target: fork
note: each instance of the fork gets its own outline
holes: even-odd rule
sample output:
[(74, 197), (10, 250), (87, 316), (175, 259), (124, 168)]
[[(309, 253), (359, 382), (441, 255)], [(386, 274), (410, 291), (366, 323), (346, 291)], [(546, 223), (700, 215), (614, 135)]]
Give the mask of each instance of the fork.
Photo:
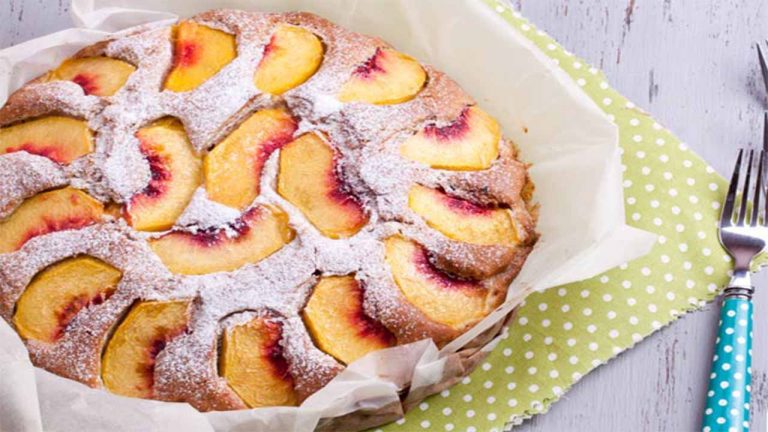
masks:
[[(751, 281), (750, 265), (754, 257), (764, 250), (768, 241), (768, 198), (762, 210), (760, 201), (763, 193), (765, 173), (768, 166), (768, 154), (764, 151), (740, 149), (723, 207), (719, 227), (720, 242), (733, 258), (734, 262), (733, 276), (724, 292), (720, 315), (719, 330), (712, 364), (702, 428), (704, 432), (749, 430), (749, 406), (751, 387), (752, 323), (752, 297), (754, 290)], [(744, 177), (741, 196), (738, 193), (742, 172)], [(759, 154), (755, 173), (755, 154)], [(751, 213), (747, 205), (751, 200), (752, 204)], [(764, 133), (764, 139), (768, 138), (768, 133)], [(768, 114), (765, 119), (768, 128)], [(761, 210), (765, 211), (761, 218)]]

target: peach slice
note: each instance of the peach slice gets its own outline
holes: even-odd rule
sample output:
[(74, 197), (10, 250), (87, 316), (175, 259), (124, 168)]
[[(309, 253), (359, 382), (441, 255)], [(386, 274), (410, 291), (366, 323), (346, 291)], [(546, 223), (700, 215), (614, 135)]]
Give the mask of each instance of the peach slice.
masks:
[(53, 232), (81, 228), (98, 222), (104, 213), (102, 204), (85, 193), (73, 188), (66, 188), (54, 190), (36, 195), (24, 201), (13, 213), (0, 223), (0, 254), (13, 252), (19, 249), (32, 238)]
[(370, 352), (394, 346), (396, 342), (395, 338), (383, 325), (366, 314), (363, 308), (363, 288), (353, 276), (334, 276), (322, 278), (316, 286), (303, 312), (304, 319), (308, 329), (319, 348), (347, 365)]
[(93, 134), (87, 125), (87, 121), (61, 116), (46, 116), (0, 129), (0, 154), (4, 154), (19, 151), (25, 151), (32, 154), (46, 157), (60, 164), (68, 164), (78, 158), (94, 151)]
[(378, 48), (372, 57), (355, 69), (349, 79), (343, 86), (338, 97), (341, 102), (362, 102), (381, 105), (394, 104), (405, 102), (415, 97), (425, 84), (427, 76), (424, 70), (418, 62), (409, 56), (388, 48)]
[(385, 260), (389, 264), (394, 281), (409, 302), (422, 311), (426, 316), (435, 321), (457, 329), (463, 328), (481, 319), (490, 312), (490, 306), (486, 303), (488, 291), (478, 282), (457, 279), (435, 268), (430, 261), (427, 251), (419, 244), (395, 235), (385, 240)]
[(22, 338), (51, 343), (59, 339), (64, 333), (68, 325), (79, 311), (87, 307), (100, 304), (114, 293), (122, 275), (119, 270), (104, 262), (90, 256), (81, 256), (63, 260), (46, 268), (35, 276), (18, 300), (12, 321)]
[(294, 233), (289, 226), (287, 215), (278, 209), (267, 207), (254, 207), (248, 211), (229, 227), (195, 232), (173, 231), (149, 242), (150, 246), (172, 273), (195, 275), (224, 271), (231, 271), (250, 263), (255, 263), (271, 255), (293, 239)]
[(145, 301), (134, 305), (120, 324), (109, 341), (102, 357), (101, 366), (101, 374), (104, 385), (111, 392), (125, 396), (144, 398), (153, 397), (155, 359), (170, 340), (186, 331), (189, 315), (190, 301), (173, 301), (169, 302)]
[(463, 242), (484, 245), (513, 245), (517, 243), (517, 236), (512, 217), (507, 209), (483, 207), (471, 202), (451, 196), (442, 192), (419, 185), (414, 185), (409, 192), (409, 206), (413, 211), (424, 219), (428, 225), (452, 239)]
[(408, 159), (428, 165), (433, 168), (452, 170), (480, 170), (489, 168), (498, 157), (499, 151), (498, 147), (501, 136), (500, 128), (497, 122), (489, 115), (475, 106), (464, 109), (457, 119), (445, 125), (429, 124), (422, 130), (401, 144), (400, 151), (401, 155)]
[(265, 162), (273, 152), (290, 141), (297, 127), (297, 123), (289, 113), (280, 109), (265, 109), (253, 114), (206, 156), (204, 165), (207, 195), (210, 199), (241, 210), (250, 205), (260, 192), (261, 173)]
[(148, 185), (140, 192), (132, 196), (124, 212), (127, 220), (135, 229), (145, 231), (160, 231), (169, 229), (184, 210), (201, 182), (202, 170), (200, 159), (193, 149), (180, 122), (176, 119), (166, 118), (157, 121), (139, 130), (137, 136), (140, 142), (140, 150), (149, 163), (151, 175)]
[(319, 38), (309, 31), (300, 27), (288, 25), (280, 25), (266, 46), (255, 77), (255, 85), (261, 90), (275, 95), (279, 95), (303, 83), (317, 71), (323, 59), (323, 46)]
[(176, 92), (183, 92), (193, 90), (217, 73), (237, 56), (237, 49), (234, 35), (189, 21), (184, 21), (174, 27), (174, 60), (173, 67), (166, 80), (165, 89)]
[(301, 210), (310, 222), (324, 235), (331, 238), (345, 238), (354, 235), (367, 223), (368, 218), (362, 206), (354, 196), (344, 190), (344, 186), (338, 176), (336, 170), (336, 153), (324, 140), (314, 133), (307, 133), (288, 144), (281, 150), (277, 189), (279, 194)]
[(294, 406), (298, 404), (298, 398), (280, 342), (282, 338), (282, 323), (263, 317), (257, 317), (247, 323), (228, 329), (225, 333), (222, 344), (222, 352), (219, 362), (219, 371), (231, 387), (249, 407), (280, 406)]
[(71, 81), (81, 86), (86, 95), (105, 96), (112, 96), (123, 86), (131, 74), (136, 70), (135, 66), (123, 61), (106, 57), (84, 57), (68, 59), (48, 75), (47, 80), (60, 80)]

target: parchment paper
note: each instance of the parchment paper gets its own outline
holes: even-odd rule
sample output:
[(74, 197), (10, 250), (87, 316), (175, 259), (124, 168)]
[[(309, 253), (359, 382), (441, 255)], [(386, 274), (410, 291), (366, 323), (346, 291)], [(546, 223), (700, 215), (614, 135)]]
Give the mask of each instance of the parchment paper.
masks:
[(278, 431), (342, 430), (359, 429), (395, 419), (421, 399), (448, 386), (467, 373), (496, 345), (503, 322), (528, 293), (590, 277), (648, 252), (655, 239), (653, 235), (625, 226), (617, 129), (568, 76), (534, 47), (532, 43), (509, 27), (484, 4), (476, 0), (365, 1), (349, 0), (141, 0), (73, 0), (71, 10), (77, 27), (0, 51), (0, 104), (20, 85), (48, 70), (79, 49), (134, 25), (165, 25), (176, 19), (217, 7), (280, 12), (294, 10), (311, 11), (353, 30), (379, 36), (403, 51), (450, 74), (501, 124), (506, 135), (518, 144), (523, 159), (533, 164), (531, 171), (541, 209), (538, 229), (542, 237), (512, 286), (505, 304), (466, 334), (440, 350), (429, 340), (373, 353), (352, 364), (322, 390), (305, 401), (301, 407), (267, 408), (233, 412), (199, 413), (188, 405), (126, 398), (90, 388), (33, 367), (22, 343), (8, 324), (0, 320), (0, 430), (22, 431), (145, 430), (223, 431), (227, 430)]

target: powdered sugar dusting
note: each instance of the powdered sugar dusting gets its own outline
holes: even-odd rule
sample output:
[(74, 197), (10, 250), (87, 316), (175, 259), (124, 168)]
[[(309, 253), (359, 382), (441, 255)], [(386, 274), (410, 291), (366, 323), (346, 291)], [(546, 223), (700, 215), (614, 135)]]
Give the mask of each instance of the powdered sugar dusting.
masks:
[(205, 189), (201, 187), (196, 190), (189, 204), (177, 221), (177, 226), (206, 228), (224, 226), (233, 222), (240, 216), (240, 212), (229, 207), (211, 200), (207, 196)]
[[(317, 133), (339, 152), (336, 168), (347, 189), (363, 203), (370, 222), (349, 239), (331, 239), (322, 235), (300, 210), (277, 193), (279, 150), (265, 162), (260, 181), (261, 193), (251, 205), (277, 207), (287, 214), (296, 239), (265, 259), (232, 271), (196, 276), (172, 275), (148, 246), (147, 239), (158, 234), (137, 233), (120, 218), (75, 231), (62, 231), (35, 237), (15, 253), (0, 255), (0, 315), (10, 321), (15, 303), (33, 276), (48, 265), (78, 254), (90, 254), (120, 269), (124, 275), (115, 294), (102, 304), (82, 309), (55, 344), (26, 341), (35, 363), (59, 374), (100, 387), (100, 353), (116, 320), (137, 300), (191, 300), (188, 331), (170, 341), (157, 357), (154, 373), (154, 398), (187, 402), (202, 410), (245, 409), (245, 405), (218, 374), (216, 363), (221, 332), (263, 313), (282, 325), (281, 346), (300, 398), (307, 398), (343, 369), (343, 364), (316, 348), (299, 315), (320, 275), (354, 275), (365, 286), (364, 310), (393, 331), (401, 343), (432, 336), (440, 344), (458, 335), (458, 331), (431, 321), (404, 299), (385, 263), (383, 240), (396, 234), (415, 239), (456, 270), (498, 266), (510, 259), (495, 248), (458, 243), (430, 228), (408, 208), (407, 193), (414, 183), (441, 188), (460, 197), (509, 206), (531, 234), (534, 228), (520, 194), (525, 178), (525, 167), (514, 160), (507, 142), (501, 142), (502, 156), (488, 171), (470, 172), (437, 171), (401, 158), (398, 145), (430, 121), (450, 120), (473, 101), (449, 78), (425, 65), (429, 80), (416, 98), (397, 105), (373, 105), (340, 102), (336, 95), (353, 69), (386, 44), (377, 39), (351, 33), (313, 15), (212, 11), (192, 19), (237, 36), (238, 57), (193, 91), (181, 93), (160, 90), (173, 58), (169, 29), (149, 29), (92, 47), (88, 55), (108, 55), (133, 63), (138, 68), (119, 92), (108, 99), (86, 96), (71, 83), (55, 82), (31, 85), (15, 95), (0, 112), (0, 125), (55, 111), (86, 119), (96, 135), (96, 151), (63, 169), (47, 159), (22, 153), (0, 155), (0, 217), (9, 214), (22, 200), (42, 190), (69, 184), (86, 190), (104, 202), (124, 203), (147, 185), (152, 173), (140, 150), (136, 132), (146, 124), (168, 115), (180, 119), (195, 150), (202, 156), (253, 112), (266, 107), (285, 107), (300, 121), (296, 134)], [(322, 39), (327, 50), (321, 67), (308, 81), (278, 97), (261, 93), (252, 82), (264, 48), (276, 26), (282, 23), (304, 26)], [(197, 190), (174, 228), (194, 232), (199, 229), (227, 229), (242, 213), (208, 199), (203, 185)], [(484, 285), (491, 291), (507, 285), (491, 278)], [(517, 262), (499, 274), (520, 268)], [(523, 260), (527, 254), (523, 248), (516, 252)]]

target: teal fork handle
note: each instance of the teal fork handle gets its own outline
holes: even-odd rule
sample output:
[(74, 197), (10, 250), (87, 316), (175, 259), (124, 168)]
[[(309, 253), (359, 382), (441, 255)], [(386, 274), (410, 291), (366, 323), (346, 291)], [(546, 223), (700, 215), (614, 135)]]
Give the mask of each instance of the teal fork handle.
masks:
[(712, 364), (702, 428), (703, 432), (716, 432), (749, 431), (749, 407), (751, 387), (752, 321), (753, 314), (751, 296), (741, 294), (730, 296), (727, 289), (720, 312), (719, 332)]

